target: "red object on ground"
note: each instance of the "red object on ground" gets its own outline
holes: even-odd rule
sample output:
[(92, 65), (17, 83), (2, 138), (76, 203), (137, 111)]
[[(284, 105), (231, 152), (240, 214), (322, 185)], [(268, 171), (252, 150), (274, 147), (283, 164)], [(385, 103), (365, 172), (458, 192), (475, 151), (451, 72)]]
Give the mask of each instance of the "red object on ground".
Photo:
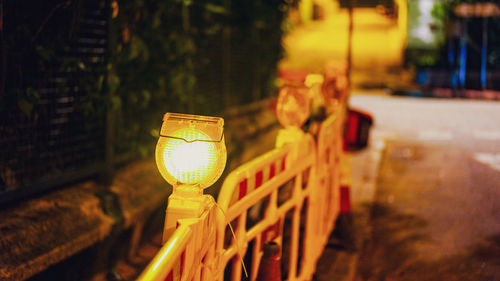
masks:
[(370, 114), (357, 109), (349, 108), (347, 114), (344, 135), (344, 151), (355, 151), (363, 148), (367, 146), (368, 142), (369, 135), (369, 131), (373, 123), (373, 118)]
[(358, 130), (359, 124), (359, 117), (354, 111), (350, 110), (348, 111), (347, 122), (347, 126), (344, 139), (344, 142), (348, 144), (351, 143), (355, 143), (357, 139)]
[(340, 188), (340, 212), (341, 214), (350, 213), (351, 211), (351, 206), (350, 191), (350, 187), (346, 185), (342, 185)]
[(275, 242), (271, 242), (264, 244), (263, 255), (260, 263), (257, 277), (256, 281), (281, 281), (281, 250), (280, 246)]

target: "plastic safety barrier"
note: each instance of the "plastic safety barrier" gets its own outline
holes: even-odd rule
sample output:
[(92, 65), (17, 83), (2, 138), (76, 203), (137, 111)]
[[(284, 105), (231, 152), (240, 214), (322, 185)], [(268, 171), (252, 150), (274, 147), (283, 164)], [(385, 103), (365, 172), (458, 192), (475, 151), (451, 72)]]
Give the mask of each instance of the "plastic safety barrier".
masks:
[[(340, 163), (343, 149), (342, 137), (345, 107), (336, 104), (329, 117), (320, 124), (316, 139), (311, 134), (294, 131), (287, 135), (297, 136), (285, 144), (246, 163), (230, 173), (225, 180), (218, 197), (218, 207), (213, 201), (200, 218), (178, 220), (177, 229), (143, 273), (138, 280), (179, 280), (184, 281), (197, 280), (242, 280), (243, 261), (248, 270), (249, 280), (254, 281), (257, 277), (265, 243), (276, 242), (282, 249), (282, 275), (288, 280), (311, 280), (318, 260), (327, 242), (340, 210), (339, 192), (341, 179)], [(234, 238), (228, 228), (228, 222), (236, 229)]]
[[(311, 192), (315, 185), (314, 179), (316, 158), (314, 141), (310, 135), (304, 135), (302, 139), (293, 144), (289, 144), (265, 154), (247, 163), (232, 172), (226, 179), (219, 195), (218, 203), (225, 212), (229, 221), (236, 221), (236, 237), (227, 246), (226, 223), (225, 218), (220, 214), (218, 221), (217, 253), (221, 255), (217, 280), (240, 280), (242, 272), (241, 260), (237, 256), (239, 247), (241, 256), (246, 256), (246, 263), (250, 270), (249, 274), (250, 280), (255, 280), (258, 271), (263, 245), (267, 242), (274, 241), (283, 246), (283, 229), (286, 221), (291, 220), (290, 230), (289, 253), (286, 271), (290, 280), (303, 280), (312, 275), (316, 258), (311, 256), (307, 249), (311, 249), (313, 221), (312, 217), (314, 204), (311, 200)], [(301, 214), (305, 214), (305, 228), (302, 235), (306, 238), (300, 237)], [(305, 242), (301, 257), (301, 264), (299, 264), (299, 239)], [(250, 243), (252, 252), (248, 253)], [(229, 277), (227, 272), (231, 272)]]
[(314, 195), (318, 198), (315, 208), (317, 208), (317, 217), (322, 220), (316, 225), (319, 244), (312, 248), (321, 253), (330, 233), (333, 229), (335, 221), (339, 212), (339, 187), (341, 174), (339, 168), (342, 150), (342, 139), (339, 137), (342, 130), (341, 121), (341, 111), (336, 114), (332, 115), (323, 122), (322, 122), (318, 136), (317, 155), (317, 171), (316, 175), (318, 183), (314, 191)]

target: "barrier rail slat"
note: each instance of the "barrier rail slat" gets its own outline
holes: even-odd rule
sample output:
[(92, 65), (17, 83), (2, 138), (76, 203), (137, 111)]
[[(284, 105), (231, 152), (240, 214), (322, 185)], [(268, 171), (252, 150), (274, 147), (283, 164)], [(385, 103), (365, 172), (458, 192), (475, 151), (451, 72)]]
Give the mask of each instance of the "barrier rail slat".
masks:
[(178, 220), (177, 224), (177, 228), (152, 261), (137, 280), (144, 281), (153, 281), (162, 280), (176, 281), (205, 280), (203, 281), (213, 280), (216, 268), (215, 250), (216, 232), (216, 219), (215, 215), (216, 209), (215, 203), (213, 199), (209, 205), (199, 218), (185, 219)]
[(190, 226), (180, 226), (163, 246), (146, 268), (137, 280), (141, 281), (152, 280), (168, 280), (167, 275), (171, 274), (176, 262), (180, 262), (180, 258), (188, 243), (193, 234), (193, 232)]
[[(292, 236), (292, 251), (290, 267), (288, 271), (294, 279), (296, 273), (298, 253), (297, 255), (300, 227), (300, 213), (304, 199), (309, 196), (310, 184), (303, 191), (301, 187), (302, 179), (302, 173), (308, 169), (312, 169), (317, 160), (313, 141), (311, 136), (305, 134), (303, 139), (295, 145), (287, 145), (269, 152), (251, 161), (237, 169), (227, 177), (219, 195), (219, 204), (226, 212), (230, 220), (238, 219), (239, 228), (236, 239), (227, 249), (224, 248), (225, 232), (225, 224), (221, 224), (219, 219), (217, 250), (223, 252), (225, 258), (221, 260), (220, 268), (225, 268), (226, 264), (232, 261), (233, 273), (230, 280), (240, 280), (241, 272), (241, 263), (234, 258), (237, 253), (235, 242), (238, 241), (243, 249), (241, 254), (245, 255), (249, 242), (254, 241), (253, 257), (250, 263), (251, 267), (251, 273), (250, 280), (255, 280), (257, 271), (256, 266), (262, 255), (259, 250), (268, 239), (277, 241), (282, 244), (282, 224), (288, 211), (293, 209)], [(250, 209), (259, 204), (267, 196), (268, 202), (262, 219), (251, 228), (246, 231), (247, 214)], [(278, 207), (278, 188), (287, 183), (291, 180), (294, 180), (291, 197)], [(277, 234), (268, 238), (263, 236), (268, 229), (277, 224), (279, 229)], [(244, 197), (238, 196), (239, 200), (235, 201), (235, 193), (240, 192), (240, 185), (243, 181), (247, 192)], [(277, 166), (285, 167), (275, 174), (269, 173), (264, 177), (264, 167), (268, 167), (271, 172)], [(223, 280), (223, 274), (221, 270), (217, 280)], [(298, 147), (303, 150), (299, 152)]]
[[(278, 175), (268, 182), (267, 182), (260, 186), (258, 190), (254, 190), (251, 194), (247, 194), (244, 200), (239, 200), (229, 207), (227, 212), (229, 220), (233, 220), (238, 215), (234, 215), (241, 211), (249, 208), (257, 201), (270, 194), (271, 192), (276, 189), (276, 186), (279, 186), (287, 182), (291, 178), (286, 174), (282, 175)], [(312, 164), (312, 161), (307, 161), (300, 163), (297, 167), (290, 169), (289, 173), (292, 173), (304, 170), (308, 166)], [(219, 203), (219, 206), (224, 207), (223, 203)]]

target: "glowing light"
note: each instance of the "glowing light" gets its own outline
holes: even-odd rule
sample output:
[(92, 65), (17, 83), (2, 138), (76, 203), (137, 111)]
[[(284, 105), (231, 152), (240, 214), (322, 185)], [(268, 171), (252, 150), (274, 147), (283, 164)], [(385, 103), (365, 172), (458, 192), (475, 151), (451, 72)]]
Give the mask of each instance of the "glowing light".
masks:
[[(217, 151), (213, 143), (204, 141), (199, 141), (187, 142), (181, 139), (169, 138), (165, 143), (163, 154), (163, 162), (168, 172), (179, 182), (187, 184), (195, 184), (201, 182), (211, 175), (214, 171), (217, 160)], [(195, 139), (206, 139), (209, 137), (202, 132), (188, 128), (174, 132), (171, 136), (188, 140)]]
[(205, 188), (211, 185), (219, 178), (223, 171), (225, 166), (227, 155), (224, 142), (223, 131), (223, 118), (167, 113), (165, 115), (158, 142), (156, 149), (156, 160), (158, 168), (162, 176), (171, 184), (175, 186), (180, 184), (197, 186), (201, 188)]

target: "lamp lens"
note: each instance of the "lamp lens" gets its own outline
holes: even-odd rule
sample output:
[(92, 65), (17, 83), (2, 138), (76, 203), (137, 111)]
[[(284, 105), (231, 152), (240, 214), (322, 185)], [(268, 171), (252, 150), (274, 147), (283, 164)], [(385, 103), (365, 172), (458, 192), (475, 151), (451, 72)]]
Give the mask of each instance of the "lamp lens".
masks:
[(196, 184), (203, 181), (212, 175), (216, 167), (218, 158), (218, 153), (215, 144), (211, 142), (203, 141), (186, 142), (185, 140), (208, 139), (207, 135), (198, 130), (190, 128), (184, 128), (173, 133), (170, 138), (166, 139), (163, 151), (163, 162), (166, 169), (170, 175), (175, 178), (178, 182), (186, 184)]
[(155, 156), (157, 165), (160, 172), (167, 182), (174, 186), (181, 185), (191, 185), (200, 188), (206, 188), (213, 184), (221, 175), (225, 167), (227, 156), (224, 140), (223, 128), (224, 120), (219, 117), (213, 117), (171, 113), (165, 113), (159, 139), (156, 148)]
[(297, 127), (301, 127), (306, 121), (310, 114), (310, 107), (309, 100), (307, 96), (307, 88), (297, 88), (289, 86), (284, 86), (280, 91), (278, 96), (276, 112), (278, 120), (283, 127), (289, 127), (287, 126)]

